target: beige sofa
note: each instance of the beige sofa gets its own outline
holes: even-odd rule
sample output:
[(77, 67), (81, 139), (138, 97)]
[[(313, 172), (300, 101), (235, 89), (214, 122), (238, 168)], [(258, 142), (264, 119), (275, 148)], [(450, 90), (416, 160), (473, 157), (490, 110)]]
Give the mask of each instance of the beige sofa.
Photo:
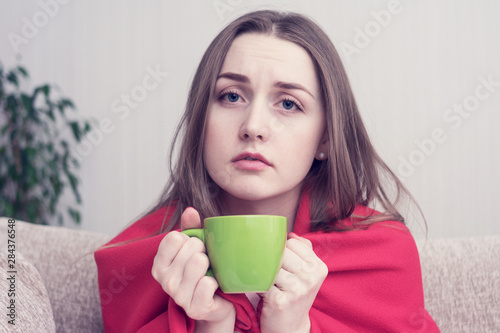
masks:
[[(18, 221), (15, 225), (15, 286), (16, 295), (15, 300), (16, 328), (18, 332), (102, 332), (102, 326), (98, 288), (96, 278), (96, 268), (92, 253), (97, 247), (111, 238), (107, 235), (56, 227), (34, 225)], [(431, 314), (443, 332), (500, 332), (500, 235), (493, 236), (456, 239), (431, 239), (417, 242), (420, 252), (427, 309)], [(8, 253), (8, 219), (0, 219), (0, 254), (2, 258), (1, 296), (3, 311), (10, 301), (7, 290), (11, 287), (7, 265)], [(12, 325), (8, 324), (9, 316), (1, 315), (0, 332), (15, 332)]]

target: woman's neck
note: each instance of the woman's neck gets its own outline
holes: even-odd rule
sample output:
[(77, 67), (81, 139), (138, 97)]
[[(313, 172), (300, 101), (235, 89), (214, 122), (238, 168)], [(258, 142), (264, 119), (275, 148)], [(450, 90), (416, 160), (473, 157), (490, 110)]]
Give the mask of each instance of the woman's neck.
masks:
[(221, 197), (223, 201), (223, 215), (277, 215), (286, 217), (288, 224), (288, 232), (293, 231), (294, 222), (300, 198), (302, 187), (298, 185), (298, 187), (282, 195), (261, 200), (244, 200), (233, 196), (228, 193), (223, 191)]

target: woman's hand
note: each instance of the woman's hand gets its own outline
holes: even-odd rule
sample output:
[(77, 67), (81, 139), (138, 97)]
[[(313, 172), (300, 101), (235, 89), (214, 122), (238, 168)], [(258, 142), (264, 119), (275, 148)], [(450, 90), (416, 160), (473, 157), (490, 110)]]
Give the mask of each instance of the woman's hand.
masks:
[[(197, 238), (187, 236), (173, 230), (165, 236), (159, 246), (158, 251), (153, 263), (152, 274), (156, 281), (160, 283), (163, 289), (178, 305), (182, 307), (188, 316), (196, 321), (196, 327), (195, 332), (233, 332), (236, 312), (232, 303), (214, 294), (218, 288), (218, 282), (212, 277), (205, 275), (209, 266), (209, 262), (203, 242)], [(181, 226), (182, 230), (201, 227), (200, 216), (194, 208), (186, 208), (181, 217)]]
[(304, 238), (300, 237), (293, 233), (290, 233), (286, 245), (282, 266), (277, 276), (274, 286), (267, 292), (262, 294), (263, 300), (263, 305), (260, 324), (262, 333), (277, 332), (309, 332), (310, 328), (309, 311), (322, 284), (328, 273), (328, 269), (325, 263), (320, 260), (313, 251), (311, 242)]

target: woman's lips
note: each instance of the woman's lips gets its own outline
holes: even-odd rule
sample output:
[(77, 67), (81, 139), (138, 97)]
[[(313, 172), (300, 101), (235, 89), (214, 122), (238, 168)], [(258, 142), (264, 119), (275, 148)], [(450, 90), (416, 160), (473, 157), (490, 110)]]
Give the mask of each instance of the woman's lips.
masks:
[(260, 171), (272, 166), (261, 154), (255, 153), (244, 152), (235, 157), (232, 161), (233, 163), (238, 169), (252, 171)]

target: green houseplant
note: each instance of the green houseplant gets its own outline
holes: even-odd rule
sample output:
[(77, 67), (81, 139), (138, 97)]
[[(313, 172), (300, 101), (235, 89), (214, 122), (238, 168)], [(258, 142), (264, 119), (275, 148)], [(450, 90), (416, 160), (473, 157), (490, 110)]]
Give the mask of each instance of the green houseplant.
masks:
[[(29, 92), (24, 89), (29, 77), (27, 70), (22, 65), (6, 71), (0, 63), (0, 216), (6, 216), (39, 224), (55, 224), (49, 222), (56, 221), (62, 225), (65, 219), (71, 218), (76, 224), (80, 223), (81, 215), (77, 207), (81, 202), (77, 172), (79, 168), (79, 162), (72, 153), (70, 148), (77, 143), (92, 129), (91, 122), (76, 118), (75, 107), (71, 99), (56, 97), (56, 88), (48, 84), (37, 86)], [(71, 189), (75, 202), (61, 207), (60, 200), (65, 189)]]

